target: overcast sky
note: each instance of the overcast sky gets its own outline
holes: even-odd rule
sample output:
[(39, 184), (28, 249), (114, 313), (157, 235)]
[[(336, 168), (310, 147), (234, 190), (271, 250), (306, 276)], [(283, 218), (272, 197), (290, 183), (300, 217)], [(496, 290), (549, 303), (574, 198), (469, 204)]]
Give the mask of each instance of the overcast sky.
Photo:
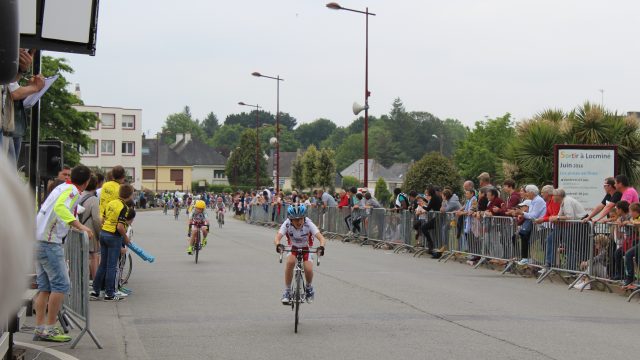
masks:
[[(363, 103), (365, 15), (327, 9), (322, 0), (183, 0), (130, 1), (111, 0), (100, 2), (96, 57), (65, 54), (76, 71), (69, 81), (81, 84), (83, 101), (89, 105), (141, 108), (143, 112), (143, 130), (158, 131), (167, 116), (189, 105), (198, 119), (213, 111), (222, 123), (227, 114), (250, 110), (236, 105), (240, 101), (258, 104), (275, 114), (276, 105), (276, 81), (250, 76), (253, 71), (284, 78), (280, 91), (281, 110), (297, 118), (300, 124), (324, 117), (344, 126), (352, 122), (351, 104), (356, 101)], [(637, 43), (640, 17), (640, 1), (546, 0), (525, 1), (521, 0), (341, 0), (341, 6), (364, 10), (365, 6), (378, 15), (370, 18), (369, 53), (370, 115), (388, 114), (393, 98), (400, 97), (409, 111), (428, 111), (441, 118), (455, 118), (470, 126), (476, 121), (510, 112), (518, 119), (526, 118), (550, 106), (569, 110), (587, 100), (599, 103), (604, 88), (604, 105), (620, 112), (639, 110), (638, 89), (640, 82), (640, 47)]]

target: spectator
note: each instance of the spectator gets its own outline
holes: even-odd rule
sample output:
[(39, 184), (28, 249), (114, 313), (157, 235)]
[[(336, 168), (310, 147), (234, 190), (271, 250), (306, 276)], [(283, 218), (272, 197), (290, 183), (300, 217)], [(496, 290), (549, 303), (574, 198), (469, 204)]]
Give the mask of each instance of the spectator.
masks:
[(587, 222), (591, 220), (592, 218), (594, 222), (601, 221), (603, 218), (608, 217), (610, 212), (614, 209), (615, 205), (618, 201), (622, 200), (622, 193), (616, 190), (615, 182), (615, 178), (611, 177), (605, 179), (603, 186), (605, 191), (605, 196), (601, 202), (595, 206), (591, 212), (583, 221)]
[(103, 219), (104, 219), (100, 234), (100, 243), (101, 255), (100, 264), (93, 283), (93, 290), (89, 297), (93, 300), (97, 300), (99, 296), (101, 289), (105, 287), (105, 301), (117, 301), (121, 299), (115, 293), (115, 281), (118, 261), (123, 243), (128, 244), (130, 240), (126, 234), (126, 230), (127, 226), (126, 221), (127, 216), (133, 196), (134, 190), (131, 185), (125, 184), (119, 187), (118, 198), (111, 201), (107, 204)]
[(118, 199), (120, 186), (124, 183), (125, 179), (125, 169), (119, 165), (112, 168), (112, 170), (108, 173), (107, 178), (112, 177), (112, 180), (105, 182), (100, 193), (99, 200), (100, 214), (103, 219), (104, 217), (107, 205), (112, 201)]
[[(629, 233), (628, 229), (622, 226), (630, 220), (629, 210), (630, 204), (624, 200), (620, 200), (616, 205), (616, 213), (617, 217), (616, 224), (616, 228), (614, 229), (616, 241), (616, 249), (613, 254), (613, 275), (612, 280), (623, 280), (624, 277), (623, 256), (631, 246), (633, 239), (632, 234)], [(629, 284), (624, 283), (624, 286), (628, 286)]]
[(71, 287), (64, 253), (63, 242), (67, 235), (70, 227), (86, 232), (90, 240), (95, 236), (91, 229), (79, 222), (74, 215), (80, 194), (88, 184), (91, 174), (90, 168), (81, 165), (74, 168), (71, 173), (71, 184), (63, 183), (56, 187), (42, 205), (36, 219), (37, 227), (36, 236), (39, 243), (36, 252), (36, 267), (38, 288), (39, 292), (35, 302), (36, 318), (35, 336), (40, 340), (58, 342), (66, 342), (71, 340), (70, 336), (64, 334), (55, 324), (65, 296)]
[(524, 217), (524, 221), (519, 231), (519, 233), (521, 240), (521, 260), (519, 261), (519, 265), (529, 265), (529, 242), (533, 228), (533, 221), (544, 216), (546, 209), (546, 203), (540, 196), (538, 187), (534, 185), (527, 185), (524, 190), (525, 190), (524, 197), (532, 201), (527, 212), (522, 211), (524, 210), (516, 210), (515, 214), (520, 215)]
[(498, 190), (494, 188), (490, 188), (487, 192), (487, 199), (488, 201), (487, 208), (485, 211), (485, 216), (499, 216), (504, 215), (504, 201), (499, 195)]
[(626, 175), (617, 175), (615, 178), (615, 184), (616, 190), (622, 193), (621, 201), (622, 200), (626, 201), (630, 204), (639, 202), (638, 194), (636, 190), (632, 187), (631, 187), (628, 179)]
[(457, 195), (453, 193), (450, 189), (447, 188), (446, 187), (442, 193), (443, 199), (443, 203), (441, 209), (442, 212), (454, 212), (460, 210), (462, 206), (459, 201)]
[(491, 182), (490, 174), (486, 172), (482, 172), (478, 177), (479, 185), (480, 190), (484, 189), (487, 190), (494, 187)]
[(334, 198), (328, 193), (329, 192), (316, 190), (315, 194), (320, 203), (319, 205), (322, 205), (323, 208), (330, 207), (334, 207), (338, 206)]
[(461, 231), (458, 232), (458, 236), (460, 240), (459, 250), (463, 252), (469, 252), (469, 236), (471, 229), (471, 225), (472, 215), (477, 209), (477, 199), (475, 193), (475, 189), (471, 188), (465, 188), (465, 198), (466, 200), (463, 208), (456, 212), (456, 216), (462, 220), (457, 222), (463, 224)]
[[(545, 222), (549, 222), (551, 217), (558, 215), (560, 208), (560, 202), (554, 201), (554, 195), (553, 197), (554, 189), (552, 185), (545, 185), (542, 189), (541, 194), (546, 203), (546, 211), (544, 216), (540, 219), (536, 219), (535, 223), (540, 224)], [(554, 259), (555, 251), (557, 246), (554, 246), (555, 232), (555, 228), (549, 225), (550, 231), (546, 238), (545, 247), (545, 263), (544, 268), (539, 271), (539, 275), (543, 275), (554, 263)]]
[[(25, 136), (27, 127), (27, 115), (22, 101), (29, 96), (38, 92), (44, 87), (44, 78), (39, 74), (29, 79), (27, 86), (21, 87), (16, 80), (16, 82), (12, 83), (8, 86), (11, 97), (14, 103), (14, 114), (13, 130), (10, 132), (4, 132), (5, 137), (4, 141), (8, 141), (8, 150), (9, 158), (15, 163), (17, 163), (20, 153), (22, 138)], [(26, 51), (26, 49), (21, 49), (21, 51)]]
[(510, 179), (506, 179), (503, 183), (502, 191), (509, 196), (508, 197), (505, 206), (506, 210), (515, 210), (518, 205), (521, 201), (521, 197), (515, 186), (515, 182)]
[[(425, 235), (427, 244), (428, 252), (433, 258), (439, 258), (444, 250), (441, 248), (436, 251), (434, 248), (434, 243), (431, 234), (430, 230), (435, 229), (436, 223), (436, 219), (435, 217), (422, 224), (421, 232)], [(435, 188), (431, 187), (427, 193), (428, 203), (425, 209), (427, 211), (435, 211), (439, 212), (442, 206), (442, 198), (437, 195)]]
[[(585, 223), (564, 223), (558, 224), (555, 231), (559, 232), (558, 237), (564, 246), (566, 255), (566, 266), (572, 270), (577, 270), (577, 257), (579, 249), (584, 249), (586, 246), (580, 246), (581, 242), (588, 241), (588, 237), (589, 229)], [(567, 195), (563, 189), (556, 189), (553, 193), (553, 201), (560, 204), (560, 209), (557, 216), (552, 216), (548, 219), (552, 222), (574, 220), (579, 220), (587, 216), (583, 206), (575, 199)]]
[[(92, 175), (88, 184), (78, 202), (78, 206), (84, 208), (83, 212), (80, 214), (79, 219), (82, 224), (92, 229), (94, 234), (99, 234), (102, 226), (99, 208), (99, 203), (96, 192), (97, 180), (96, 176)], [(98, 236), (96, 236), (89, 242), (89, 267), (91, 279), (94, 279), (99, 263), (100, 244)]]
[(409, 209), (410, 205), (408, 197), (403, 193), (402, 192), (400, 188), (396, 188), (394, 189), (395, 201), (393, 206), (392, 206), (396, 211), (407, 210)]
[(349, 196), (346, 191), (342, 190), (340, 193), (340, 200), (338, 204), (338, 208), (341, 208), (349, 206), (349, 200), (350, 200)]
[[(625, 277), (623, 285), (627, 287), (630, 290), (634, 290), (636, 286), (632, 284), (635, 280), (635, 263), (637, 263), (637, 257), (640, 247), (638, 244), (638, 239), (634, 238), (638, 232), (637, 228), (640, 223), (640, 203), (633, 203), (629, 206), (630, 218), (626, 223), (629, 227), (634, 226), (630, 231), (634, 234), (630, 243), (631, 246), (626, 249), (624, 257), (625, 271)], [(635, 258), (636, 262), (633, 262)]]
[(418, 205), (417, 200), (418, 193), (416, 192), (418, 191), (413, 190), (411, 190), (408, 195), (409, 197), (409, 211), (414, 212)]

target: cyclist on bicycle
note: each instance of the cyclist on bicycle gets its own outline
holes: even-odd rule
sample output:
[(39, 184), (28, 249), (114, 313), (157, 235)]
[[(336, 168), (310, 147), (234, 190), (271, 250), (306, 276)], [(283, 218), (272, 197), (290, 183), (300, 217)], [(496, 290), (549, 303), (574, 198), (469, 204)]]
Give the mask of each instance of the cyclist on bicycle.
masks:
[(195, 208), (191, 215), (189, 219), (189, 227), (188, 234), (190, 241), (187, 251), (188, 255), (192, 255), (193, 247), (195, 243), (196, 239), (196, 232), (191, 230), (193, 225), (201, 227), (202, 233), (202, 247), (206, 246), (209, 226), (207, 215), (205, 211), (206, 205), (203, 200), (197, 200), (195, 204)]
[[(216, 218), (217, 220), (220, 215), (224, 216), (225, 205), (223, 201), (223, 197), (221, 195), (217, 197), (217, 201), (215, 206), (216, 214)], [(224, 224), (224, 217), (222, 223)]]
[[(282, 225), (275, 237), (276, 252), (280, 253), (284, 251), (284, 246), (280, 242), (283, 236), (286, 236), (288, 244), (294, 249), (287, 258), (285, 269), (285, 289), (281, 301), (285, 305), (290, 304), (291, 295), (290, 290), (297, 253), (295, 249), (299, 249), (308, 250), (313, 244), (315, 236), (320, 241), (320, 245), (317, 249), (317, 256), (324, 256), (324, 248), (326, 240), (317, 227), (310, 219), (306, 217), (306, 205), (289, 205), (287, 210), (288, 218)], [(313, 278), (312, 261), (309, 261), (309, 253), (304, 253), (304, 269), (306, 281), (306, 298), (308, 302), (312, 301), (315, 295), (312, 283)]]

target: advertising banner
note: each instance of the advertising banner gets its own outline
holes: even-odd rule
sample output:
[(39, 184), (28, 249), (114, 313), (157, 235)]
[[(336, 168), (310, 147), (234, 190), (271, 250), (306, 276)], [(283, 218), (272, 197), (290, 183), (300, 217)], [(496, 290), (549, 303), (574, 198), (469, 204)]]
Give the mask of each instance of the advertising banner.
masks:
[(617, 169), (617, 147), (608, 145), (555, 145), (554, 150), (554, 186), (565, 190), (566, 194), (576, 199), (584, 206), (587, 211), (591, 211), (594, 207), (606, 195), (603, 186), (605, 178), (615, 176)]

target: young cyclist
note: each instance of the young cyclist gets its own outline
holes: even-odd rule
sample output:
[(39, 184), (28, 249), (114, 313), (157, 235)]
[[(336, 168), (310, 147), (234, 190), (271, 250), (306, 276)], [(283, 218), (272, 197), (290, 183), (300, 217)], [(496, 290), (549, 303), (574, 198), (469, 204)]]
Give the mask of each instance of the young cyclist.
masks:
[(223, 196), (219, 196), (218, 195), (217, 200), (215, 207), (216, 215), (216, 219), (218, 219), (218, 217), (222, 215), (223, 216), (222, 220), (222, 224), (224, 224), (224, 217), (225, 205), (223, 201)]
[(197, 200), (195, 203), (195, 208), (189, 220), (189, 228), (188, 235), (190, 239), (189, 245), (187, 249), (187, 254), (192, 255), (193, 250), (193, 246), (196, 240), (196, 231), (192, 232), (191, 229), (193, 225), (201, 225), (202, 235), (203, 235), (202, 242), (202, 247), (206, 246), (207, 242), (207, 238), (209, 226), (207, 215), (205, 211), (206, 205), (203, 200)]
[[(287, 210), (288, 218), (282, 225), (275, 237), (276, 252), (281, 254), (284, 250), (284, 246), (280, 242), (283, 236), (286, 236), (288, 244), (294, 248), (308, 250), (313, 244), (315, 236), (320, 241), (320, 245), (317, 249), (317, 256), (324, 256), (324, 251), (325, 239), (316, 226), (310, 219), (306, 217), (306, 205), (289, 205)], [(281, 301), (285, 305), (290, 304), (290, 290), (297, 253), (296, 251), (292, 251), (286, 262), (285, 271), (285, 289)], [(309, 303), (313, 300), (315, 294), (312, 284), (313, 276), (312, 263), (309, 259), (309, 253), (304, 253), (304, 269), (306, 281), (306, 298)]]

